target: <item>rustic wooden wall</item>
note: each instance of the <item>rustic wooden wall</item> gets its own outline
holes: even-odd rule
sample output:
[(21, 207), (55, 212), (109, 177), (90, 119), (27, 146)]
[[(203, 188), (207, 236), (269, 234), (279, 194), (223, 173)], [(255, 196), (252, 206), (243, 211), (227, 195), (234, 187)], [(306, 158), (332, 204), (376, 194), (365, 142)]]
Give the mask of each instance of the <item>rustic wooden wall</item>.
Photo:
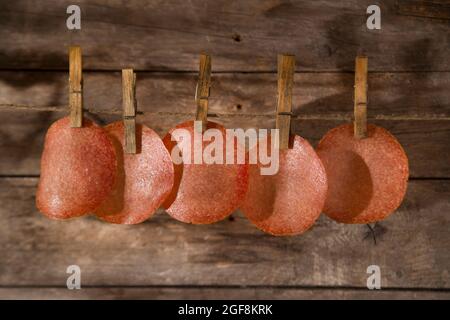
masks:
[[(68, 32), (65, 26), (66, 8), (72, 1), (0, 1), (0, 151), (0, 298), (388, 298), (450, 298), (450, 94), (450, 5), (448, 1), (345, 0), (301, 1), (267, 0), (256, 1), (110, 0), (76, 1), (82, 7), (82, 30)], [(77, 43), (83, 47), (85, 75), (85, 106), (91, 119), (106, 123), (120, 118), (121, 90), (120, 68), (132, 67), (137, 70), (138, 119), (157, 130), (161, 135), (176, 123), (193, 117), (195, 111), (194, 94), (199, 52), (206, 51), (213, 55), (213, 81), (209, 117), (230, 127), (273, 127), (276, 101), (276, 54), (282, 51), (297, 55), (294, 97), (294, 130), (315, 144), (326, 131), (341, 123), (351, 121), (354, 57), (358, 52), (369, 55), (369, 120), (392, 131), (404, 146), (410, 160), (411, 176), (406, 199), (396, 214), (375, 226), (373, 235), (367, 226), (338, 224), (323, 216), (311, 231), (299, 237), (275, 238), (259, 232), (238, 212), (230, 219), (211, 226), (190, 226), (175, 221), (162, 212), (149, 221), (137, 226), (108, 225), (90, 217), (64, 222), (51, 221), (38, 214), (34, 204), (34, 195), (39, 173), (39, 159), (46, 130), (53, 121), (67, 113), (68, 45)], [(65, 288), (67, 265), (78, 264), (82, 270), (82, 291), (70, 291)], [(366, 267), (378, 263), (382, 272), (382, 292), (366, 290)], [(379, 4), (382, 11), (382, 29), (369, 31), (365, 25), (368, 4)]]

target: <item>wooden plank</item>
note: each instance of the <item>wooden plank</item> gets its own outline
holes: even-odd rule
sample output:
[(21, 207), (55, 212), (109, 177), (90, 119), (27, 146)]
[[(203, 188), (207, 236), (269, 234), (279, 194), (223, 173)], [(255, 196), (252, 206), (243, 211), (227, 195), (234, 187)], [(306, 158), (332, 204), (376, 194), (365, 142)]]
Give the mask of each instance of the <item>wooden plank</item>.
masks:
[[(450, 96), (448, 92), (450, 85), (450, 72), (426, 72), (422, 73), (369, 73), (369, 97), (370, 109), (368, 115), (369, 119), (379, 116), (407, 119), (450, 118)], [(214, 93), (209, 99), (209, 113), (220, 113), (253, 116), (263, 114), (274, 116), (277, 102), (277, 74), (234, 73), (232, 74), (215, 74), (212, 89)], [(296, 73), (294, 79), (296, 85), (293, 89), (293, 113), (305, 117), (330, 117), (352, 119), (354, 75), (353, 73), (322, 73), (316, 74)], [(159, 73), (139, 72), (138, 77), (137, 95), (140, 112), (191, 113), (195, 115), (196, 108), (193, 98), (196, 86), (197, 73)], [(65, 109), (68, 103), (67, 86), (67, 72), (4, 72), (0, 73), (0, 104), (34, 105), (43, 107), (50, 106)], [(84, 72), (84, 96), (85, 108), (98, 111), (122, 113), (121, 102), (121, 72)]]
[(434, 1), (412, 0), (398, 0), (398, 13), (401, 15), (441, 19), (450, 20), (450, 2), (443, 0), (439, 1), (433, 0)]
[[(0, 160), (0, 175), (39, 175), (39, 161), (42, 150), (45, 134), (51, 123), (66, 113), (62, 112), (32, 112), (26, 110), (2, 112), (0, 123), (0, 146), (2, 153)], [(450, 177), (450, 168), (447, 163), (450, 156), (450, 147), (448, 143), (450, 139), (450, 121), (391, 121), (377, 120), (372, 122), (389, 130), (397, 137), (407, 153), (410, 163), (410, 177)], [(315, 145), (327, 131), (340, 124), (352, 121), (350, 120), (326, 121), (315, 119), (306, 120), (302, 119), (293, 119), (292, 124), (293, 133), (299, 134)], [(155, 130), (162, 136), (171, 128), (180, 122), (192, 119), (194, 114), (149, 114), (138, 115), (138, 122), (146, 124)], [(224, 124), (228, 128), (275, 128), (275, 117), (224, 117), (210, 117), (210, 120)], [(120, 120), (121, 114), (110, 115), (106, 114), (99, 115), (86, 113), (88, 117), (102, 124)]]
[(67, 30), (65, 25), (68, 2), (55, 0), (38, 1), (19, 0), (15, 1), (2, 1), (0, 5), (0, 38), (3, 42), (0, 57), (0, 68), (67, 69), (66, 45), (76, 43), (82, 46), (85, 54), (85, 68), (90, 69), (120, 70), (124, 65), (132, 67), (136, 70), (197, 70), (198, 53), (206, 50), (214, 57), (216, 71), (244, 70), (249, 71), (274, 71), (276, 67), (276, 56), (278, 52), (289, 52), (302, 57), (297, 70), (330, 71), (353, 70), (353, 60), (358, 51), (364, 51), (371, 56), (371, 70), (382, 71), (431, 70), (450, 71), (448, 25), (446, 20), (417, 18), (397, 14), (397, 0), (386, 0), (379, 3), (382, 13), (381, 30), (368, 30), (366, 26), (366, 8), (374, 2), (370, 0), (279, 1), (275, 2), (218, 0), (214, 1), (201, 0), (193, 1), (176, 0), (168, 2), (133, 0), (126, 3), (110, 0), (78, 0), (82, 13), (82, 28), (76, 32)]
[(0, 286), (66, 286), (66, 267), (73, 264), (80, 265), (83, 286), (187, 286), (191, 285), (226, 286), (323, 286), (366, 287), (367, 267), (374, 264), (381, 266), (381, 288), (415, 289), (420, 288), (450, 288), (450, 235), (449, 231), (450, 221), (450, 180), (410, 181), (406, 198), (400, 209), (388, 219), (375, 226), (376, 245), (366, 225), (343, 225), (322, 216), (311, 230), (301, 236), (280, 238), (267, 235), (256, 229), (239, 213), (220, 223), (205, 226), (180, 223), (161, 212), (145, 223), (134, 226), (107, 225), (93, 217), (88, 217), (66, 221), (51, 221), (35, 210), (34, 197), (37, 178), (1, 178), (0, 183), (0, 215), (2, 219), (0, 226)]
[(56, 300), (67, 299), (98, 299), (102, 300), (119, 299), (170, 299), (193, 300), (203, 300), (218, 299), (222, 300), (233, 299), (273, 299), (278, 300), (301, 299), (328, 299), (332, 300), (339, 299), (381, 299), (385, 300), (408, 299), (417, 299), (448, 300), (450, 297), (450, 292), (446, 291), (431, 291), (397, 290), (393, 291), (385, 290), (366, 290), (330, 288), (319, 289), (283, 288), (243, 288), (245, 289), (229, 288), (83, 288), (80, 290), (69, 290), (65, 288), (28, 288), (0, 288), (0, 299), (4, 300), (15, 299), (24, 299), (31, 300), (52, 299)]

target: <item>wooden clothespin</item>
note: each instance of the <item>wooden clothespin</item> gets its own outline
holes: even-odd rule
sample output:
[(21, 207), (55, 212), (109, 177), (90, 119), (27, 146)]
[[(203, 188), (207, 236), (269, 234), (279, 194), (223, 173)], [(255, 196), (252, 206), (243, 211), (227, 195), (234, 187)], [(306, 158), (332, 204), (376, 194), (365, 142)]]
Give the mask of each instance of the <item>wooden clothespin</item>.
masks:
[(196, 114), (196, 120), (202, 122), (202, 132), (206, 127), (207, 122), (208, 106), (208, 102), (210, 93), (211, 77), (211, 57), (205, 54), (201, 54), (200, 58), (199, 71), (198, 81), (196, 89), (195, 98), (197, 107)]
[(124, 134), (125, 144), (125, 153), (132, 154), (136, 154), (136, 95), (135, 97), (136, 89), (136, 75), (132, 69), (122, 69), (122, 93), (123, 115), (124, 126), (125, 130)]
[(83, 111), (83, 102), (82, 79), (82, 60), (81, 47), (77, 46), (69, 46), (69, 96), (70, 118), (70, 123), (71, 127), (77, 128), (82, 127)]
[(358, 139), (367, 138), (367, 85), (368, 63), (368, 58), (365, 56), (357, 56), (355, 63), (355, 75), (354, 98), (354, 137)]
[(276, 128), (279, 129), (279, 147), (281, 150), (289, 148), (290, 133), (291, 127), (292, 105), (292, 96), (293, 84), (295, 69), (295, 55), (278, 55), (278, 99), (276, 121)]

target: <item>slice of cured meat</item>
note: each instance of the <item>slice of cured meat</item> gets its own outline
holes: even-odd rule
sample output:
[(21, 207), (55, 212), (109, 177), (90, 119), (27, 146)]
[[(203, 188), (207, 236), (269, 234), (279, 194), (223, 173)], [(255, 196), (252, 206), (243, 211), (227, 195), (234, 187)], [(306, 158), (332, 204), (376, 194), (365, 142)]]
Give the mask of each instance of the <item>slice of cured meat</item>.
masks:
[[(273, 175), (260, 175), (261, 163), (249, 166), (249, 182), (248, 191), (242, 209), (247, 218), (261, 230), (276, 236), (296, 235), (304, 232), (312, 226), (321, 213), (327, 192), (327, 180), (325, 171), (320, 160), (311, 145), (304, 139), (299, 136), (293, 136), (292, 149), (279, 150), (279, 171)], [(267, 146), (271, 145), (269, 140)]]
[(112, 143), (105, 130), (88, 119), (83, 119), (83, 128), (70, 128), (70, 118), (65, 117), (52, 124), (46, 135), (43, 153), (41, 159), (41, 174), (36, 196), (36, 206), (44, 214), (51, 218), (58, 219), (63, 219), (80, 216), (91, 212), (103, 202), (110, 192), (114, 184), (116, 173), (116, 154)]
[(317, 152), (323, 163), (327, 173), (329, 186), (328, 193), (324, 208), (324, 212), (333, 219), (345, 223), (369, 223), (382, 220), (398, 208), (401, 203), (406, 191), (409, 172), (407, 156), (398, 141), (386, 129), (373, 125), (367, 125), (367, 138), (360, 139), (354, 138), (354, 128), (352, 124), (345, 124), (329, 131), (322, 139), (318, 145)]
[(172, 189), (174, 178), (174, 170), (170, 156), (161, 139), (153, 130), (143, 125), (137, 124), (136, 128), (137, 154), (128, 154), (124, 152), (124, 126), (123, 121), (117, 121), (105, 127), (114, 144), (118, 160), (117, 177), (113, 190), (106, 200), (95, 210), (95, 214), (103, 220), (108, 222), (120, 224), (137, 224), (151, 217), (160, 206)]
[[(185, 160), (182, 164), (175, 164), (175, 180), (174, 187), (170, 195), (163, 205), (168, 213), (174, 218), (185, 223), (202, 224), (208, 224), (216, 222), (225, 218), (238, 208), (246, 192), (248, 168), (244, 160), (242, 164), (233, 164), (205, 163), (197, 164), (192, 161), (187, 164)], [(171, 155), (175, 153), (182, 154), (182, 150), (191, 150), (191, 160), (194, 160), (194, 129), (194, 121), (187, 121), (170, 130), (163, 140)], [(226, 132), (223, 126), (212, 122), (207, 122), (206, 129), (215, 129), (219, 131), (223, 142), (223, 156), (226, 157), (226, 152), (235, 152), (238, 148), (235, 142), (235, 150), (226, 150)], [(172, 140), (176, 129), (185, 129), (189, 137), (178, 143)], [(200, 142), (204, 151), (214, 140)]]

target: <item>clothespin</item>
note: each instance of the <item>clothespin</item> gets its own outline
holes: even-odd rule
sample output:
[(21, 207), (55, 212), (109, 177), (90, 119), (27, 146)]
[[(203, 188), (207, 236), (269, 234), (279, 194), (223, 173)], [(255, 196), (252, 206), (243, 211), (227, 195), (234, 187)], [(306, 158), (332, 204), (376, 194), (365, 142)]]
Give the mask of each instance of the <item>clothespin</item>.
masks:
[(124, 134), (125, 148), (125, 153), (132, 154), (136, 154), (136, 108), (137, 106), (135, 92), (136, 94), (136, 75), (132, 69), (122, 69), (122, 94), (123, 116), (124, 126), (125, 130)]
[(354, 137), (358, 139), (367, 138), (367, 85), (368, 63), (368, 58), (365, 56), (357, 56), (355, 63), (355, 75), (354, 98)]
[(279, 129), (279, 146), (280, 150), (287, 149), (289, 148), (289, 144), (291, 127), (292, 105), (292, 96), (293, 84), (295, 69), (295, 55), (278, 55), (278, 99), (276, 121), (276, 128)]
[(70, 123), (71, 127), (77, 128), (82, 127), (83, 111), (83, 102), (82, 79), (82, 58), (81, 47), (77, 46), (70, 46), (69, 51), (69, 96), (70, 118)]
[(200, 58), (198, 82), (196, 88), (195, 98), (197, 107), (196, 114), (196, 120), (202, 122), (202, 131), (205, 130), (207, 122), (208, 106), (208, 102), (210, 93), (211, 77), (211, 57), (205, 54), (201, 54)]

